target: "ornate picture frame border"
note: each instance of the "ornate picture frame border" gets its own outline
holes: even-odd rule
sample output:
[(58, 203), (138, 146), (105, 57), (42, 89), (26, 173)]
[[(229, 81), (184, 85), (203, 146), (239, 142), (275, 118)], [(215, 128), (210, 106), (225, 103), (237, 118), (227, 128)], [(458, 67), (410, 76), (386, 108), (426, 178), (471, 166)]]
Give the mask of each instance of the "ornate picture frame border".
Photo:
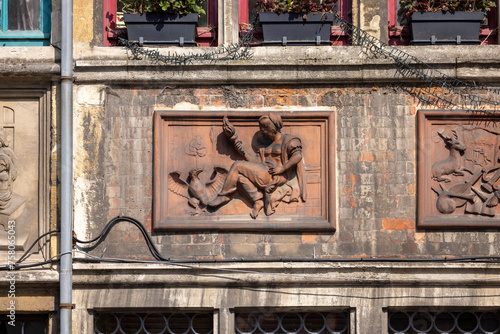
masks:
[(165, 151), (164, 145), (169, 123), (174, 122), (188, 124), (197, 121), (217, 123), (222, 133), (222, 119), (226, 115), (231, 119), (246, 120), (255, 124), (262, 115), (268, 114), (269, 111), (199, 111), (155, 110), (153, 118), (154, 145), (153, 154), (153, 230), (157, 232), (168, 231), (211, 231), (215, 230), (232, 231), (300, 231), (304, 232), (321, 231), (335, 231), (336, 221), (336, 147), (335, 116), (334, 112), (312, 111), (275, 112), (281, 115), (284, 124), (295, 122), (313, 120), (322, 124), (322, 135), (324, 142), (321, 151), (321, 160), (325, 165), (325, 177), (327, 181), (322, 187), (324, 197), (321, 201), (322, 211), (321, 217), (282, 217), (275, 215), (265, 216), (263, 211), (257, 219), (251, 219), (249, 215), (239, 215), (223, 217), (206, 216), (198, 217), (176, 217), (172, 219), (166, 215), (166, 208), (161, 204), (165, 202), (165, 177), (169, 172), (163, 164)]

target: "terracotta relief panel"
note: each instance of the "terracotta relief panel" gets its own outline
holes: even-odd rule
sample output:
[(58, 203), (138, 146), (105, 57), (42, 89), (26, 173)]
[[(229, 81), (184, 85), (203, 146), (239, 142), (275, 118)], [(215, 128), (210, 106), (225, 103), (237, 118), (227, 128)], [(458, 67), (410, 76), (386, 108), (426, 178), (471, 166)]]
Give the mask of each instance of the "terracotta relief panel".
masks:
[(47, 92), (34, 90), (27, 91), (17, 90), (13, 91), (0, 91), (0, 251), (8, 251), (9, 237), (14, 234), (15, 238), (15, 250), (24, 251), (43, 233), (47, 231), (48, 195), (48, 172), (47, 127), (46, 116), (48, 108), (48, 100)]
[(444, 112), (430, 111), (419, 111), (418, 116), (418, 226), (428, 228), (466, 227), (477, 228), (500, 227), (500, 157), (500, 117), (493, 114), (449, 111)]
[(334, 229), (333, 219), (335, 210), (334, 187), (334, 131), (332, 114), (322, 113), (206, 113), (157, 111), (154, 117), (154, 229), (159, 230), (267, 230), (298, 230), (305, 231)]

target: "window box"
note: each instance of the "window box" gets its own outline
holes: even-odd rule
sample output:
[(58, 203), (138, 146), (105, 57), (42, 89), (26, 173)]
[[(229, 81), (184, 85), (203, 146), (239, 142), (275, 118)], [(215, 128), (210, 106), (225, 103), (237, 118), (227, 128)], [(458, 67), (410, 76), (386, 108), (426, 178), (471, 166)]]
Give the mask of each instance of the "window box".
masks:
[[(123, 16), (118, 14), (122, 10), (118, 0), (103, 0), (103, 32), (104, 40), (103, 42), (105, 46), (112, 46), (116, 45), (118, 36), (126, 35), (127, 30), (123, 24)], [(200, 15), (196, 32), (196, 41), (198, 46), (217, 46), (217, 40), (216, 28), (217, 24), (217, 9), (218, 5), (216, 0), (207, 0), (205, 5), (202, 7), (206, 10), (206, 15)]]
[(305, 15), (293, 13), (283, 13), (279, 14), (272, 12), (260, 12), (259, 17), (263, 31), (264, 45), (330, 45), (330, 30), (335, 16), (331, 13), (309, 13)]
[[(398, 13), (400, 6), (399, 0), (388, 0), (389, 38), (389, 45), (409, 45), (411, 38), (409, 25), (405, 25), (406, 18), (402, 15), (398, 15)], [(481, 45), (498, 44), (498, 7), (493, 7), (489, 11), (485, 13), (485, 19), (481, 24), (479, 39), (481, 40)], [(498, 1), (494, 2), (498, 5)]]
[(447, 45), (459, 44), (474, 45), (480, 44), (479, 36), (481, 23), (483, 20), (484, 14), (481, 12), (414, 12), (411, 17), (411, 25), (412, 37), (411, 44), (416, 45), (430, 45), (432, 44)]
[(190, 46), (196, 46), (195, 35), (196, 37), (196, 28), (199, 16), (198, 14), (188, 14), (184, 15), (160, 13), (147, 13), (143, 14), (124, 14), (124, 21), (127, 27), (129, 40), (134, 41), (148, 45), (167, 45)]
[[(337, 14), (344, 20), (348, 22), (352, 22), (352, 0), (339, 0), (337, 6), (332, 27), (331, 28), (329, 39), (330, 41), (329, 45), (349, 45), (350, 43), (349, 37), (346, 31), (340, 27), (340, 21), (336, 19), (335, 15)], [(255, 16), (257, 15), (253, 6), (256, 2), (256, 0), (238, 0), (238, 9), (240, 32), (240, 36), (245, 35), (252, 26), (255, 20)], [(252, 46), (262, 45), (262, 26), (258, 26), (254, 29)]]

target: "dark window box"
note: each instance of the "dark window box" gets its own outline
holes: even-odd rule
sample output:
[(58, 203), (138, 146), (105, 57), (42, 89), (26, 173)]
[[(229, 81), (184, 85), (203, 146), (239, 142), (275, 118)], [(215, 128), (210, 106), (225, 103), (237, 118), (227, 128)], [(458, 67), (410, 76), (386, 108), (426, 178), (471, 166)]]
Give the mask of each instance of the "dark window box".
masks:
[(331, 45), (330, 38), (331, 27), (333, 22), (334, 17), (333, 13), (308, 13), (305, 20), (303, 14), (287, 13), (278, 14), (271, 12), (260, 12), (259, 17), (263, 32), (263, 45)]
[(196, 46), (195, 38), (196, 34), (196, 28), (199, 16), (198, 14), (189, 14), (183, 15), (159, 13), (147, 13), (143, 14), (124, 14), (124, 21), (127, 27), (128, 33), (128, 39), (132, 41), (138, 41), (146, 45), (166, 45), (189, 46)]
[(440, 45), (454, 45), (458, 44), (473, 45), (480, 44), (479, 36), (480, 28), (484, 16), (483, 12), (414, 12), (411, 17), (412, 45), (429, 45), (433, 44)]

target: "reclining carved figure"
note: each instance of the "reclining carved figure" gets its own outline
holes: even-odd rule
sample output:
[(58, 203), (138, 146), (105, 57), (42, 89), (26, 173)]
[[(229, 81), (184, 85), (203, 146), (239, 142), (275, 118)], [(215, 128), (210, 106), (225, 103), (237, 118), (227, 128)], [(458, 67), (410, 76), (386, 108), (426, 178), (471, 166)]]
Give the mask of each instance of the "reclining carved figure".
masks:
[(299, 197), (305, 202), (307, 197), (305, 181), (305, 171), (302, 152), (302, 144), (300, 139), (296, 136), (280, 132), (283, 125), (281, 116), (271, 113), (261, 117), (259, 121), (260, 133), (271, 142), (268, 146), (260, 148), (257, 155), (245, 148), (234, 127), (225, 116), (223, 122), (223, 131), (230, 140), (236, 150), (244, 160), (235, 161), (232, 165), (226, 178), (222, 189), (216, 198), (207, 204), (212, 207), (218, 207), (227, 203), (239, 192), (253, 203), (250, 215), (254, 220), (263, 208), (267, 216), (273, 214), (277, 205), (287, 196), (289, 201), (298, 201)]

